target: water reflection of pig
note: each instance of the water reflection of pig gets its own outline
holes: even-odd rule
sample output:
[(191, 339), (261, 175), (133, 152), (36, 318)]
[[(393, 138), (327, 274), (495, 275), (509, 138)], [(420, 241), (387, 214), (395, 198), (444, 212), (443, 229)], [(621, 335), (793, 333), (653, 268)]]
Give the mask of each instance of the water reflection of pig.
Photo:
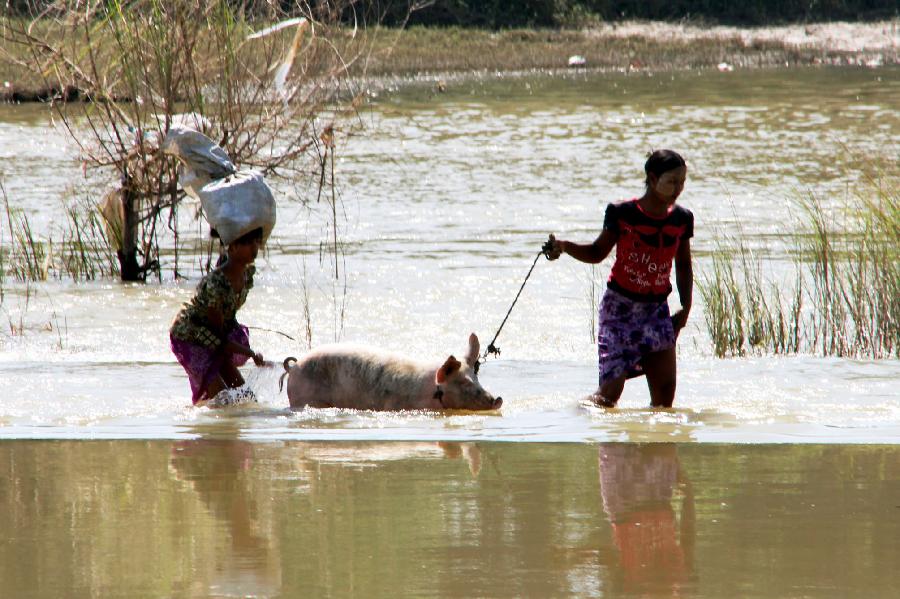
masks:
[(280, 382), (287, 376), (287, 391), (291, 407), (296, 408), (307, 406), (319, 408), (331, 407), (370, 410), (493, 410), (501, 407), (502, 399), (494, 396), (482, 388), (478, 381), (476, 365), (479, 357), (479, 340), (473, 333), (469, 338), (469, 348), (463, 364), (452, 355), (440, 366), (420, 363), (398, 355), (371, 348), (341, 344), (321, 347), (311, 352), (299, 360), (288, 358), (284, 361), (285, 372)]

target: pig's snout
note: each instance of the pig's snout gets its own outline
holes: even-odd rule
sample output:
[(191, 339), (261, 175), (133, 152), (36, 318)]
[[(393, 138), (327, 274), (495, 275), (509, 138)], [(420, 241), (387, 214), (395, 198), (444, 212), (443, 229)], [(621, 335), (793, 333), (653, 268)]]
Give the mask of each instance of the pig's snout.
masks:
[(502, 398), (493, 396), (492, 394), (486, 391), (482, 390), (482, 394), (478, 401), (472, 402), (470, 409), (483, 410), (496, 410), (500, 408), (503, 402)]

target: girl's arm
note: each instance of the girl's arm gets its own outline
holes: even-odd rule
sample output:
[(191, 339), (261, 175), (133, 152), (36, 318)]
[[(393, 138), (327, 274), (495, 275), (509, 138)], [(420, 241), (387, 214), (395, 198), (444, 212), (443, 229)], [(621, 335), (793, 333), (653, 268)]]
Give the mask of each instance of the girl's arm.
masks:
[(562, 240), (557, 240), (551, 234), (551, 241), (552, 247), (550, 255), (550, 259), (555, 259), (564, 253), (568, 254), (577, 260), (585, 263), (594, 264), (599, 263), (607, 257), (615, 245), (618, 237), (617, 234), (607, 229), (603, 229), (601, 233), (593, 243), (589, 244), (577, 244), (573, 242)]
[(262, 356), (253, 351), (250, 347), (236, 343), (228, 339), (228, 331), (224, 331), (224, 317), (221, 311), (217, 308), (213, 306), (209, 306), (207, 310), (207, 318), (211, 329), (218, 334), (223, 343), (224, 350), (229, 353), (246, 355), (251, 358), (258, 364), (263, 361)]
[(690, 238), (680, 241), (675, 258), (676, 284), (681, 305), (681, 309), (673, 316), (673, 323), (676, 333), (685, 326), (692, 304), (693, 277), (692, 270), (692, 262), (690, 246)]

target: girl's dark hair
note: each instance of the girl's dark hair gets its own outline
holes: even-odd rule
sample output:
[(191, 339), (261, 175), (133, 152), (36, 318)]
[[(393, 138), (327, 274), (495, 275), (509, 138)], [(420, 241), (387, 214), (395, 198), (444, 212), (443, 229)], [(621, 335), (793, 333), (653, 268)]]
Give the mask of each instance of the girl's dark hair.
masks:
[(646, 176), (645, 181), (645, 185), (649, 187), (651, 173), (658, 178), (664, 173), (681, 167), (686, 165), (684, 158), (676, 152), (672, 150), (663, 149), (654, 151), (649, 155), (644, 167)]
[(257, 227), (259, 228), (254, 229), (238, 238), (233, 241), (232, 244), (248, 244), (254, 241), (262, 241), (263, 237), (263, 231), (262, 227)]

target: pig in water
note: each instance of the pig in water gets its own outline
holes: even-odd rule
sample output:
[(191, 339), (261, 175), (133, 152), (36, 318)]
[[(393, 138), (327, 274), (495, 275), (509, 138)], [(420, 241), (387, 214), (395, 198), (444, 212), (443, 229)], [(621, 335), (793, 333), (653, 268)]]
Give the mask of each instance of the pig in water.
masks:
[(398, 355), (386, 353), (376, 349), (341, 344), (321, 347), (311, 352), (298, 361), (294, 357), (284, 360), (285, 373), (280, 382), (287, 376), (287, 393), (292, 409), (307, 406), (319, 408), (335, 407), (368, 410), (495, 410), (501, 406), (502, 399), (484, 390), (478, 382), (476, 365), (479, 357), (479, 342), (474, 333), (469, 338), (469, 347), (464, 364), (451, 355), (441, 366), (423, 364)]

